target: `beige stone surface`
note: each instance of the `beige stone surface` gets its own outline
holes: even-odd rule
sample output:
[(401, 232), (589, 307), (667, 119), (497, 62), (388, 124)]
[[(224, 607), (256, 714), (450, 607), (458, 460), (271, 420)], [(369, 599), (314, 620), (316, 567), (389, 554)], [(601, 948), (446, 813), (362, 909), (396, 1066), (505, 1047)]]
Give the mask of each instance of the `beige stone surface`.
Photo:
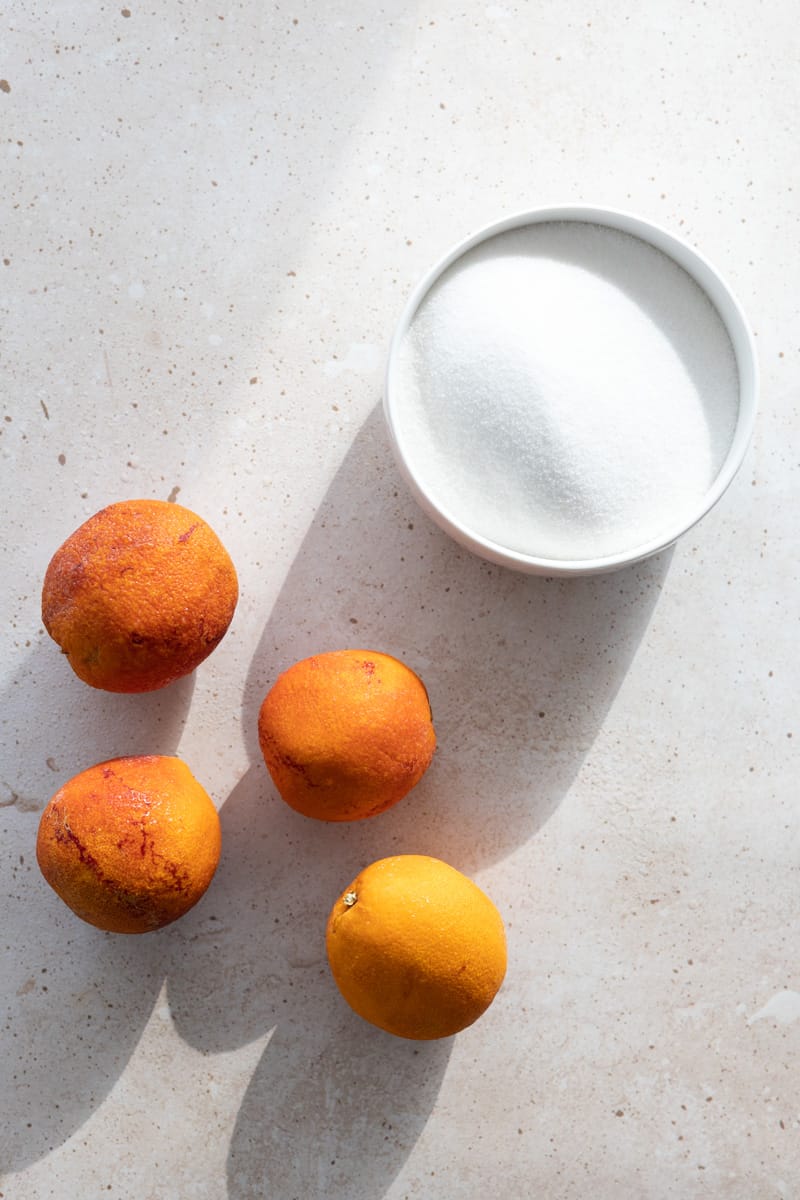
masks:
[[(792, 1200), (800, 1196), (800, 969), (797, 695), (800, 655), (796, 514), (800, 384), (796, 8), (786, 0), (603, 4), (572, 0), (491, 4), (208, 1), (118, 5), (10, 0), (0, 15), (0, 431), (3, 536), (0, 548), (0, 757), (3, 1043), (0, 1059), (0, 1191), (7, 1200), (220, 1200), (446, 1200), (490, 1196), (571, 1200)], [(560, 201), (629, 208), (683, 236), (711, 259), (736, 290), (756, 333), (762, 372), (761, 413), (744, 468), (717, 508), (668, 554), (616, 575), (567, 582), (522, 577), (485, 564), (451, 543), (416, 509), (392, 461), (379, 405), (388, 340), (406, 297), (422, 272), (456, 240), (505, 213)], [(203, 513), (225, 541), (240, 571), (241, 601), (228, 636), (193, 678), (148, 697), (93, 693), (75, 678), (41, 627), (38, 593), (49, 556), (77, 524), (108, 502), (133, 495), (173, 498)], [(339, 889), (370, 859), (404, 850), (434, 853), (476, 877), (508, 920), (510, 963), (506, 984), (485, 1018), (453, 1040), (415, 1046), (365, 1026), (341, 1002), (324, 963), (324, 919)], [(214, 798), (223, 820), (224, 858), (207, 897), (179, 924), (141, 939), (107, 936), (79, 923), (40, 879), (33, 851), (40, 810), (64, 779), (103, 757), (149, 751), (180, 753)], [(254, 718), (275, 673), (306, 653), (348, 645), (389, 650), (419, 670), (430, 690), (440, 749), (424, 783), (396, 809), (367, 824), (332, 828), (301, 819), (277, 800), (258, 754)]]

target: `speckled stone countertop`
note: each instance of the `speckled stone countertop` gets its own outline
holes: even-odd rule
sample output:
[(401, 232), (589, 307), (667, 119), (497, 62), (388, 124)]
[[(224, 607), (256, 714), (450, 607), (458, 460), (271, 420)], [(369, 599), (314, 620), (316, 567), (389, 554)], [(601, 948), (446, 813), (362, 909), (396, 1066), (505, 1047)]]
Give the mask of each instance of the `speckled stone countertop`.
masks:
[[(408, 2), (98, 4), (10, 0), (0, 17), (0, 375), (2, 691), (0, 773), (4, 1025), (0, 1159), (5, 1199), (384, 1200), (546, 1196), (555, 1200), (792, 1200), (800, 1196), (800, 833), (797, 777), (800, 584), (796, 527), (800, 383), (796, 8), (786, 0), (656, 4)], [(422, 272), (457, 239), (507, 212), (566, 201), (630, 209), (678, 233), (708, 256), (736, 290), (755, 332), (762, 374), (761, 411), (745, 466), (717, 508), (670, 552), (619, 574), (573, 582), (523, 577), (488, 565), (458, 548), (417, 511), (391, 458), (380, 408), (386, 349), (404, 300)], [(81, 521), (113, 499), (169, 496), (202, 513), (218, 531), (240, 570), (241, 600), (228, 637), (192, 678), (148, 697), (94, 693), (74, 678), (40, 624), (41, 577), (52, 552)], [(324, 962), (324, 918), (338, 891), (373, 857), (410, 850), (436, 854), (475, 877), (496, 901), (509, 927), (510, 972), (491, 1011), (454, 1040), (416, 1046), (362, 1023), (341, 1001)], [(39, 813), (62, 781), (99, 759), (143, 751), (180, 753), (214, 798), (223, 820), (223, 860), (206, 898), (176, 926), (138, 939), (104, 934), (78, 922), (41, 880), (33, 852)], [(334, 828), (299, 818), (276, 798), (255, 743), (255, 712), (275, 674), (305, 653), (351, 644), (387, 650), (415, 666), (429, 686), (440, 744), (433, 767), (411, 797), (375, 821)]]

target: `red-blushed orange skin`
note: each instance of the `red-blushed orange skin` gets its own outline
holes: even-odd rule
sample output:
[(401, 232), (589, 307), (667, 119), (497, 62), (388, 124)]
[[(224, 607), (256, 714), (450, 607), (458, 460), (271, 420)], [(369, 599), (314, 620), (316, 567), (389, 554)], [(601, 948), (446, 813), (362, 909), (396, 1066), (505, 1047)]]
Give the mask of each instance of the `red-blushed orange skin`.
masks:
[(238, 599), (238, 582), (234, 565), (218, 537), (203, 519), (185, 507), (162, 500), (120, 501), (101, 510), (79, 527), (57, 550), (46, 571), (42, 594), (42, 617), (46, 629), (67, 656), (76, 675), (92, 687), (119, 693), (135, 693), (156, 690), (193, 671), (216, 647), (229, 627)]
[(477, 885), (450, 865), (426, 855), (399, 855), (377, 861), (361, 871), (333, 905), (326, 928), (326, 951), (334, 980), (347, 1003), (362, 1018), (396, 1036), (417, 1040), (431, 1040), (454, 1035), (476, 1021), (489, 1008), (503, 981), (508, 963), (504, 923), (495, 905)]
[(348, 649), (315, 655), (297, 663), (280, 675), (261, 705), (258, 726), (260, 747), (273, 782), (284, 801), (301, 814), (326, 821), (350, 821), (375, 816), (400, 801), (419, 781), (431, 762), (436, 743), (428, 695), (419, 677), (397, 658), (374, 651)]
[(41, 816), (37, 840), (37, 861), (45, 879), (76, 916), (104, 931), (133, 934), (149, 932), (177, 920), (199, 901), (211, 882), (219, 860), (221, 845), (220, 821), (211, 799), (180, 759), (166, 756), (136, 756), (113, 759), (98, 764), (73, 777), (54, 795)]

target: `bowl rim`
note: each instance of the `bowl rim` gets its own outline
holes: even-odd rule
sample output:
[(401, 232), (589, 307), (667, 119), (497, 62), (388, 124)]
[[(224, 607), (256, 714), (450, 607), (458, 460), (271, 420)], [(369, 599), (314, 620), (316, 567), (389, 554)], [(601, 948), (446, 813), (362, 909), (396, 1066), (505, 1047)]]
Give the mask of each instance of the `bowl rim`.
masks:
[[(754, 338), (740, 302), (723, 276), (700, 251), (666, 228), (628, 210), (576, 203), (571, 203), (520, 210), (487, 223), (452, 245), (419, 279), (409, 295), (391, 338), (384, 380), (383, 411), (396, 463), (418, 504), (429, 517), (459, 543), (486, 560), (527, 573), (554, 576), (574, 576), (608, 572), (639, 562), (668, 548), (692, 528), (715, 506), (738, 473), (751, 439), (758, 405), (758, 362)], [(452, 264), (475, 247), (502, 234), (529, 225), (559, 222), (589, 223), (633, 235), (666, 255), (695, 281), (716, 309), (733, 347), (739, 379), (738, 411), (730, 448), (695, 514), (660, 536), (615, 554), (581, 559), (554, 559), (514, 550), (477, 533), (431, 496), (416, 474), (401, 445), (395, 417), (400, 402), (395, 378), (400, 348), (423, 301), (436, 282)]]

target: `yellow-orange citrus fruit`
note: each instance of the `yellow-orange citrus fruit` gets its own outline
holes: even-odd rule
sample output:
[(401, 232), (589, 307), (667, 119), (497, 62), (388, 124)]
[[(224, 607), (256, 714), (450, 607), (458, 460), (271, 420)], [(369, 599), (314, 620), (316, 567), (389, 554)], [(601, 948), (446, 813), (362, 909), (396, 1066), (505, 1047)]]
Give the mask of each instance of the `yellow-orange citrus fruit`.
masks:
[(343, 650), (314, 655), (293, 665), (278, 678), (261, 705), (258, 726), (260, 746), (274, 784), (284, 801), (303, 815), (329, 821), (348, 821), (374, 816), (402, 799), (419, 781), (431, 762), (436, 742), (427, 692), (416, 674), (396, 658), (375, 651)]
[(397, 1036), (428, 1041), (453, 1035), (473, 1023), (488, 1008), (503, 982), (508, 961), (503, 921), (495, 905), (476, 884), (454, 868), (435, 858), (419, 855), (402, 855), (379, 860), (362, 871), (336, 900), (328, 920), (326, 938), (328, 960), (337, 986), (352, 1009), (367, 1021)]
[(98, 512), (77, 529), (54, 554), (45, 575), (42, 598), (43, 625), (65, 653), (77, 677), (94, 687), (113, 692), (134, 693), (155, 690), (194, 670), (218, 644), (229, 627), (239, 595), (236, 569), (218, 537), (201, 517), (178, 504), (148, 499), (117, 502)]
[(37, 839), (37, 859), (43, 876), (61, 898), (83, 920), (103, 930), (119, 933), (143, 933), (157, 929), (183, 916), (204, 894), (217, 868), (221, 845), (220, 819), (210, 798), (181, 759), (165, 756), (135, 756), (112, 759), (95, 765), (72, 778), (53, 797), (42, 814)]

